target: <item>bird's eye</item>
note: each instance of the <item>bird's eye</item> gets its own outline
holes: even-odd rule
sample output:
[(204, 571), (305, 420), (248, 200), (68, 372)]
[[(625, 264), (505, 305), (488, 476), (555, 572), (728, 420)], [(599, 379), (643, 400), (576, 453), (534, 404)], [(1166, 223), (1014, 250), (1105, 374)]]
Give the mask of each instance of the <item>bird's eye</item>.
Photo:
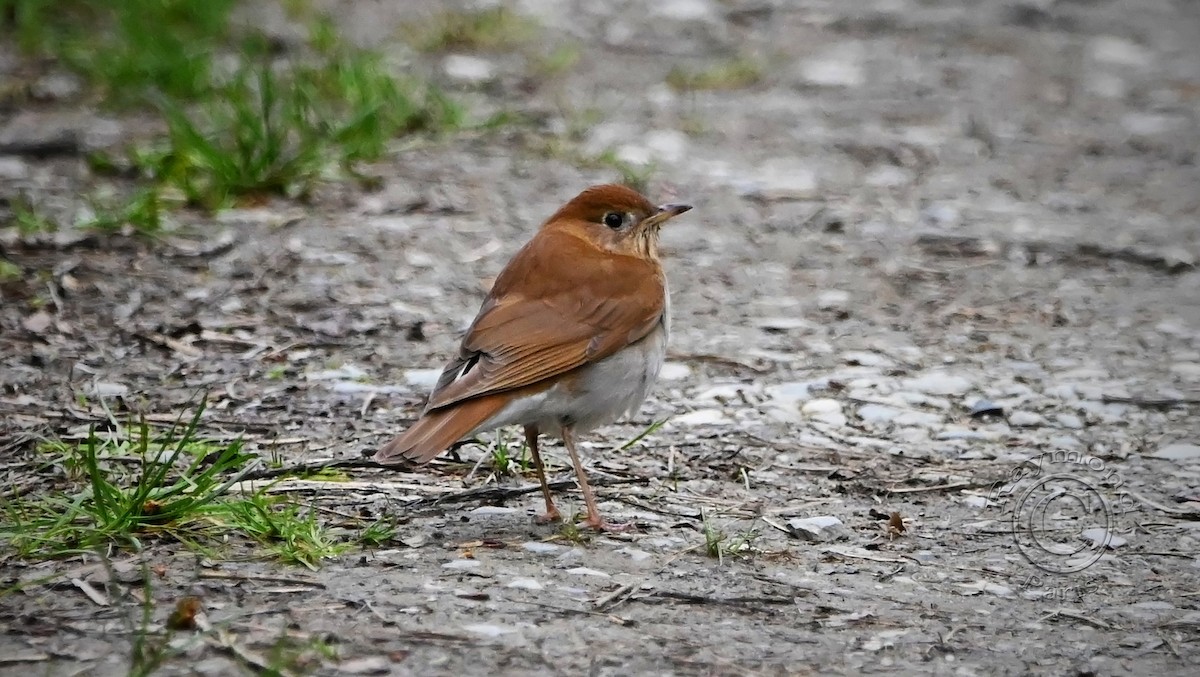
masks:
[(615, 212), (610, 212), (604, 215), (603, 223), (610, 228), (617, 229), (621, 227), (624, 223), (624, 217), (622, 214)]

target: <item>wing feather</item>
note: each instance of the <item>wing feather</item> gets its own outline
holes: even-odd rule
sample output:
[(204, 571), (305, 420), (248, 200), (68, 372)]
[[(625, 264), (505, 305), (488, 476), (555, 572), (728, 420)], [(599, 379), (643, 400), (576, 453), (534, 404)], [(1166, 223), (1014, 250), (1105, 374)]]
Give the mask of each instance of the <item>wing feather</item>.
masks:
[(604, 253), (580, 238), (551, 230), (541, 232), (515, 256), (500, 276), (461, 343), (459, 354), (445, 369), (430, 398), (427, 411), (472, 398), (531, 385), (611, 355), (650, 333), (661, 320), (665, 307), (665, 287), (660, 268), (648, 261)]

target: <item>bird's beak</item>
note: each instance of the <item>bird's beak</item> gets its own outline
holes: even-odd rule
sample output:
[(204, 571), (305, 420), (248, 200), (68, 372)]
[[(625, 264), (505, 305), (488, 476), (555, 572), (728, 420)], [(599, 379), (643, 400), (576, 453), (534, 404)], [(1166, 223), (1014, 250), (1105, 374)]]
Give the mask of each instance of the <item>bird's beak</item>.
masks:
[(658, 211), (646, 218), (643, 222), (643, 226), (651, 226), (658, 227), (668, 220), (692, 209), (692, 205), (682, 204), (666, 204), (658, 207)]

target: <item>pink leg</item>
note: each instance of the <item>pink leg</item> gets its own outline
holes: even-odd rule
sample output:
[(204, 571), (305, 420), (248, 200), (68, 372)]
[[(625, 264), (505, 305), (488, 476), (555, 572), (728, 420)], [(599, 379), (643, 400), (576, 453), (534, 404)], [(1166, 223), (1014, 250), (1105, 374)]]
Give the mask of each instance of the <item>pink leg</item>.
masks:
[(561, 520), (561, 515), (553, 503), (550, 489), (545, 475), (544, 466), (538, 450), (538, 440), (539, 432), (537, 426), (526, 426), (524, 430), (527, 443), (531, 452), (536, 472), (540, 483), (546, 506), (546, 512), (537, 518), (538, 523), (547, 523)]
[(576, 472), (579, 485), (584, 497), (587, 513), (584, 523), (587, 527), (600, 531), (617, 532), (630, 530), (636, 527), (632, 524), (615, 524), (605, 522), (599, 512), (594, 495), (588, 481), (580, 458), (575, 447), (574, 432), (568, 427), (564, 427), (562, 431), (562, 438), (571, 456)]

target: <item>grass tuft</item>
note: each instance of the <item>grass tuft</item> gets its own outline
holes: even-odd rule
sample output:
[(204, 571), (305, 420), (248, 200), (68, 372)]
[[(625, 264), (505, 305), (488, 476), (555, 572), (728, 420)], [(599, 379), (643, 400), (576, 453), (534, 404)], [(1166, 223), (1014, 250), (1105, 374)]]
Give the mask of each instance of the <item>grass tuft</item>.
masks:
[(722, 566), (726, 558), (749, 558), (760, 551), (754, 545), (760, 535), (757, 530), (749, 529), (733, 537), (715, 526), (702, 511), (702, 524), (701, 529), (704, 539), (704, 551), (706, 555), (717, 560)]
[(763, 77), (763, 65), (759, 61), (745, 57), (736, 57), (700, 70), (689, 70), (678, 67), (673, 68), (666, 77), (666, 82), (673, 90), (681, 92), (742, 89), (759, 83)]
[(443, 11), (427, 21), (411, 23), (403, 27), (402, 34), (416, 49), (427, 52), (460, 51), (493, 51), (518, 47), (536, 38), (540, 30), (539, 23), (504, 6), (488, 9), (461, 11)]
[[(76, 72), (90, 85), (90, 94), (108, 107), (139, 107), (160, 115), (165, 133), (128, 151), (126, 159), (98, 153), (89, 158), (93, 172), (137, 179), (138, 189), (121, 191), (123, 200), (93, 201), (94, 215), (73, 225), (78, 229), (156, 234), (168, 223), (167, 211), (183, 204), (214, 210), (272, 195), (304, 199), (318, 181), (362, 178), (358, 166), (382, 157), (393, 139), (416, 133), (435, 133), (462, 128), (465, 116), (462, 108), (434, 87), (399, 71), (378, 53), (347, 45), (329, 19), (306, 11), (297, 13), (309, 26), (309, 42), (281, 61), (273, 52), (268, 38), (251, 26), (239, 27), (230, 22), (235, 0), (113, 0), (101, 4), (77, 0), (0, 0), (0, 39), (14, 37), (25, 54), (46, 61), (54, 60)], [(514, 35), (521, 22), (514, 14), (487, 12), (473, 23), (447, 25), (487, 45), (488, 36)], [(13, 212), (21, 235), (47, 232), (61, 225), (27, 205)]]
[(229, 19), (235, 0), (112, 0), (101, 4), (79, 0), (0, 0), (0, 33), (12, 32), (24, 53), (38, 57), (55, 57), (94, 85), (106, 103), (119, 107), (142, 104), (154, 93), (180, 99), (194, 99), (209, 93), (213, 77), (213, 52), (230, 44)]
[(0, 550), (28, 560), (52, 559), (93, 552), (106, 553), (116, 548), (143, 551), (152, 543), (164, 540), (181, 543), (210, 555), (213, 546), (240, 540), (255, 544), (271, 558), (316, 569), (324, 559), (339, 556), (357, 545), (380, 545), (394, 536), (393, 522), (376, 522), (345, 536), (337, 535), (320, 520), (315, 506), (302, 506), (268, 493), (264, 487), (246, 495), (230, 491), (248, 474), (259, 467), (259, 459), (243, 451), (241, 442), (219, 444), (199, 438), (196, 431), (203, 405), (186, 426), (177, 424), (163, 434), (142, 423), (104, 434), (93, 427), (81, 443), (54, 441), (39, 445), (34, 469), (54, 486), (42, 491), (6, 493), (0, 498)]

